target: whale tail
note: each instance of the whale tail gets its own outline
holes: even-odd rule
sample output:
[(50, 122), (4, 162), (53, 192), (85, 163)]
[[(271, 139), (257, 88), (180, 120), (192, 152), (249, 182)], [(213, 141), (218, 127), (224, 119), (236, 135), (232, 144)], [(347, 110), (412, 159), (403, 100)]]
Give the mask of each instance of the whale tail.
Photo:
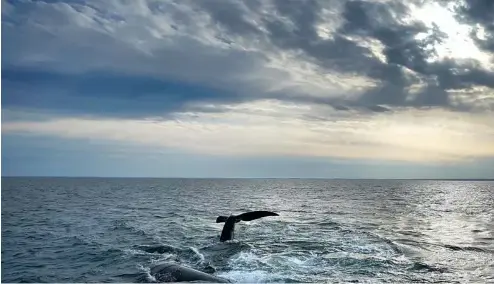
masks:
[(225, 221), (229, 218), (226, 216), (218, 216), (216, 220), (216, 224), (217, 223), (227, 222)]
[(224, 222), (224, 224), (220, 238), (220, 241), (223, 242), (228, 240), (232, 240), (234, 235), (235, 223), (242, 221), (249, 221), (257, 219), (268, 216), (280, 216), (276, 213), (267, 211), (252, 211), (248, 212), (238, 215), (232, 215), (228, 217), (224, 216), (218, 216), (216, 220), (217, 223)]
[(265, 217), (270, 216), (280, 216), (276, 213), (267, 211), (251, 211), (253, 212), (248, 212), (241, 214), (237, 216), (237, 219), (243, 221), (249, 221)]
[[(236, 224), (237, 223), (241, 221), (249, 221), (269, 216), (280, 216), (276, 213), (267, 211), (250, 211), (252, 212), (248, 212), (235, 216), (236, 220)], [(218, 216), (215, 223), (219, 223), (226, 222), (228, 218), (227, 216)]]

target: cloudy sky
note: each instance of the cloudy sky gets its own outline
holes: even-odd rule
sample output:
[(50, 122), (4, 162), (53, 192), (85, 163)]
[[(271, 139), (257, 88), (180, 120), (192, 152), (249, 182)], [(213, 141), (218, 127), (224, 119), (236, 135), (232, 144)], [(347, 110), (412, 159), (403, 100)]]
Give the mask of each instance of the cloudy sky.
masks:
[(471, 0), (467, 2), (452, 0), (347, 0), (194, 0), (146, 1), (78, 0), (56, 1), (2, 0), (2, 175), (230, 177), (419, 178), (494, 178), (494, 0)]

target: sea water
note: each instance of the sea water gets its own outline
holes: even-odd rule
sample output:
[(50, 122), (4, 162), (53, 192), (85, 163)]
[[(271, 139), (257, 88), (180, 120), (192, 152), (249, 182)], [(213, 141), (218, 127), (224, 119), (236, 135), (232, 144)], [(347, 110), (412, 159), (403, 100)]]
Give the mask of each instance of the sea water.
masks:
[[(238, 282), (389, 282), (393, 283), (438, 281), (453, 282), (494, 282), (494, 181), (374, 180), (270, 179), (157, 179), (107, 178), (2, 178), (2, 282), (154, 282), (154, 277), (149, 272), (151, 267), (165, 261), (175, 262)], [(214, 223), (217, 216), (243, 213), (252, 210), (270, 210), (280, 215), (237, 224), (233, 241), (219, 243), (223, 223)]]

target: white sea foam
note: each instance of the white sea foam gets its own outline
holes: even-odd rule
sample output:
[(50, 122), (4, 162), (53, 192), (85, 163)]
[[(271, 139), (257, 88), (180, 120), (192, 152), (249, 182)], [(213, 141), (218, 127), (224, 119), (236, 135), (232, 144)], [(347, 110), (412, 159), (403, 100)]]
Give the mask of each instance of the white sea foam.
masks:
[(205, 258), (205, 257), (202, 253), (201, 254), (197, 248), (190, 246), (189, 248), (200, 258), (201, 262), (204, 262)]
[(245, 283), (264, 283), (269, 281), (272, 277), (270, 277), (269, 273), (259, 270), (250, 271), (240, 270), (234, 270), (230, 271), (221, 273), (218, 273), (218, 276), (233, 280), (234, 282)]
[(156, 278), (152, 275), (151, 275), (150, 271), (151, 271), (150, 267), (146, 267), (140, 264), (138, 264), (136, 265), (138, 270), (144, 272), (146, 275), (147, 280), (149, 280), (151, 282), (157, 282)]

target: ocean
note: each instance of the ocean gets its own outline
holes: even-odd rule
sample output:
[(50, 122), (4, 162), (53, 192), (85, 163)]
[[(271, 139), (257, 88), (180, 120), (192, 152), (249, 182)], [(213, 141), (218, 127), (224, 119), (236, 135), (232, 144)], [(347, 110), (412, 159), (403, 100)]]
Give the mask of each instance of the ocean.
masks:
[[(494, 282), (494, 181), (376, 180), (268, 179), (149, 179), (125, 178), (3, 178), (2, 182), (2, 217), (1, 222), (2, 282), (155, 282), (155, 277), (150, 272), (151, 267), (165, 261), (175, 262), (238, 282), (325, 282), (338, 283), (359, 282), (395, 283), (414, 282), (479, 283)], [(215, 223), (217, 216), (243, 213), (256, 210), (270, 210), (280, 215), (236, 224), (235, 240), (219, 243), (223, 223)]]

